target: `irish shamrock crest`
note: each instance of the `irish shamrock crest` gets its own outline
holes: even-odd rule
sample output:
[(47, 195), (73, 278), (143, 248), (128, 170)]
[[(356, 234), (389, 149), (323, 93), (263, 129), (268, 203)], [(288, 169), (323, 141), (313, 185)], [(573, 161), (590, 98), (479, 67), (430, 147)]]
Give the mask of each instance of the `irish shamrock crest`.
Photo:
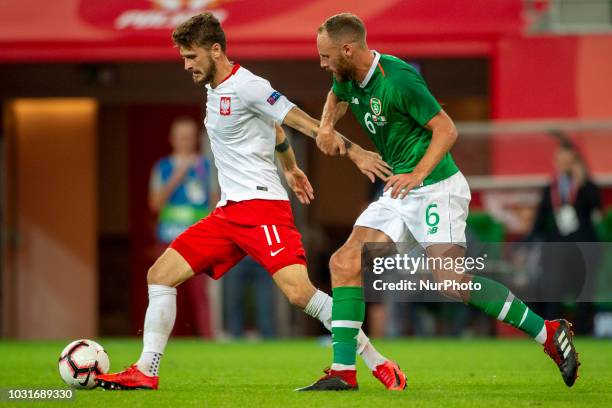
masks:
[(374, 115), (378, 116), (381, 114), (382, 110), (382, 106), (381, 101), (377, 98), (371, 98), (370, 101), (370, 105), (371, 109), (374, 114)]

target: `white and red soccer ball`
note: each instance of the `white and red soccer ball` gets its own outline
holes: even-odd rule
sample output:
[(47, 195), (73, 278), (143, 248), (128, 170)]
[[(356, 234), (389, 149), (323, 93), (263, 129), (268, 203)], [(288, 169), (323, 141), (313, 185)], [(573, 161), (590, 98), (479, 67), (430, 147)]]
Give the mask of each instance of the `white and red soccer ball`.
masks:
[(60, 355), (59, 362), (59, 368), (60, 374), (65, 383), (73, 388), (84, 389), (94, 388), (96, 385), (95, 379), (97, 375), (109, 373), (110, 365), (109, 357), (103, 347), (99, 344), (91, 340), (85, 339), (80, 339), (72, 342), (66, 346)]

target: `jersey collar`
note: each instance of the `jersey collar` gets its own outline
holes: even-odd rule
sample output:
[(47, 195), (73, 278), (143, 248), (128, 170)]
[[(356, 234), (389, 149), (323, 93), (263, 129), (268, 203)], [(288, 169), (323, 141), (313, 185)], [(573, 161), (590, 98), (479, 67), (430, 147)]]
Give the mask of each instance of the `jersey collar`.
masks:
[(374, 59), (370, 68), (368, 72), (363, 81), (359, 83), (360, 88), (364, 88), (369, 82), (374, 73), (377, 66), (379, 62), (381, 56), (377, 51), (373, 50), (374, 58)]
[(209, 90), (213, 91), (212, 90), (216, 89), (229, 79), (237, 72), (239, 68), (241, 68), (240, 64), (236, 63), (233, 63), (233, 67), (230, 73), (214, 88), (209, 84), (204, 85)]
[(237, 63), (234, 63), (231, 72), (218, 84), (220, 85), (226, 81), (233, 75), (235, 74), (240, 67), (241, 66)]

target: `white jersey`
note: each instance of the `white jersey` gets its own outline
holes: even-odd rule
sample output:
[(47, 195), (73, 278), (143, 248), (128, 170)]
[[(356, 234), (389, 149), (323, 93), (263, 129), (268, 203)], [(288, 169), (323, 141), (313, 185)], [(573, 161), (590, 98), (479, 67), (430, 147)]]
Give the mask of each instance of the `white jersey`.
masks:
[(217, 206), (223, 206), (229, 201), (241, 201), (253, 199), (288, 200), (288, 196), (280, 181), (274, 159), (276, 139), (275, 122), (282, 123), (286, 115), (295, 105), (278, 92), (273, 89), (268, 81), (235, 64), (231, 75), (214, 89), (210, 85), (206, 85), (207, 91), (206, 116), (204, 121), (210, 141), (221, 189), (221, 198)]

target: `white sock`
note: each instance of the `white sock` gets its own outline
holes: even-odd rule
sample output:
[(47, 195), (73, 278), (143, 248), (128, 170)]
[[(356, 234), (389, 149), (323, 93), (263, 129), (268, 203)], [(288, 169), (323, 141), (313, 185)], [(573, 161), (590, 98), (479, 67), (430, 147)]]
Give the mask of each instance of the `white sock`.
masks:
[(139, 370), (148, 375), (153, 376), (158, 376), (159, 364), (175, 322), (176, 314), (176, 288), (163, 285), (148, 285), (149, 302), (145, 317), (143, 340), (143, 350), (140, 358), (136, 364)]
[[(367, 342), (360, 352), (362, 358), (368, 367), (371, 371), (375, 371), (376, 367), (381, 364), (385, 363), (388, 360), (376, 350), (367, 337), (366, 336)], [(360, 331), (360, 335), (364, 332)]]
[(544, 345), (547, 339), (547, 333), (546, 326), (545, 324), (539, 333), (535, 338), (535, 342), (536, 341), (540, 344)]
[(332, 298), (324, 292), (317, 290), (313, 296), (312, 296), (304, 310), (305, 313), (321, 321), (327, 330), (331, 332)]
[[(307, 314), (321, 321), (326, 328), (331, 332), (332, 298), (327, 294), (319, 290), (317, 290), (310, 300), (304, 311)], [(363, 359), (370, 370), (375, 370), (376, 366), (385, 362), (387, 359), (378, 352), (371, 343), (369, 339), (360, 328), (357, 338), (357, 352)]]
[(149, 376), (158, 376), (159, 365), (162, 355), (161, 353), (151, 352), (142, 352), (137, 364), (138, 369), (144, 373)]

